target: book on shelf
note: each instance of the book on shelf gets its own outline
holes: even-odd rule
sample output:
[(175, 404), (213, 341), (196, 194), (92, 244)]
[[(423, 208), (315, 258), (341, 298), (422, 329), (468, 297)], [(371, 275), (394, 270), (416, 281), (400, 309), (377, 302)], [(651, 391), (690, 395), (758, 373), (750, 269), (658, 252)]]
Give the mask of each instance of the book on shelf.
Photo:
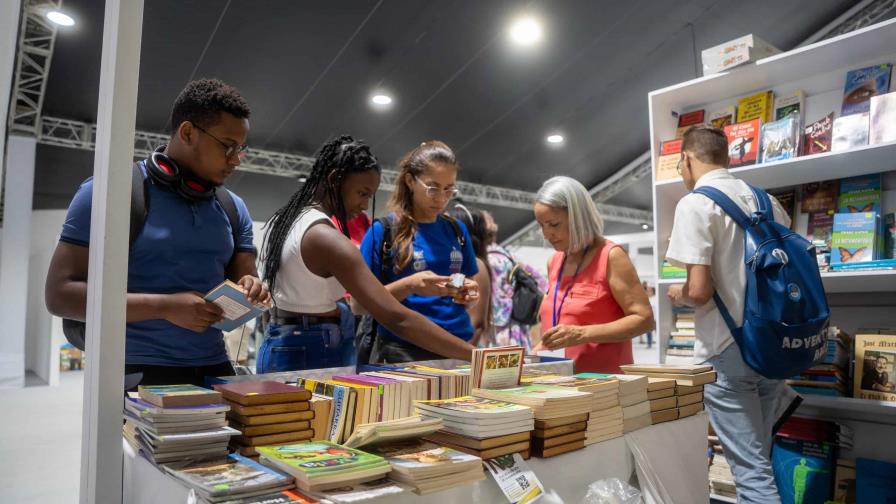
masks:
[(870, 112), (869, 143), (873, 145), (896, 141), (896, 92), (893, 92), (872, 97), (870, 101)]
[(665, 279), (685, 278), (687, 277), (687, 273), (686, 269), (681, 267), (672, 265), (672, 264), (665, 260), (664, 260), (661, 267), (661, 277)]
[(220, 393), (212, 390), (188, 384), (180, 385), (164, 385), (138, 386), (138, 391), (139, 397), (148, 403), (164, 408), (198, 406), (212, 404), (219, 404), (222, 402)]
[(682, 138), (685, 132), (692, 127), (703, 124), (705, 117), (705, 110), (699, 109), (679, 115), (676, 133), (676, 138), (678, 139)]
[(873, 96), (884, 94), (889, 90), (892, 64), (882, 64), (849, 71), (846, 76), (841, 113), (844, 116), (851, 114), (869, 112), (870, 108), (870, 101)]
[(896, 477), (896, 464), (890, 462), (865, 458), (856, 458), (854, 472), (856, 476), (855, 487), (856, 503), (875, 502), (874, 503), (892, 501), (893, 497), (893, 482)]
[(890, 334), (856, 334), (855, 339), (855, 354), (853, 396), (858, 398), (892, 402), (896, 400), (896, 335)]
[(479, 348), (473, 350), (471, 366), (472, 372), (472, 387), (477, 388), (494, 389), (509, 388), (518, 386), (522, 375), (524, 348), (519, 346), (503, 346), (505, 347)]
[(838, 213), (848, 213), (871, 212), (879, 213), (881, 208), (881, 196), (882, 178), (880, 173), (874, 174), (864, 175), (842, 179), (840, 182), (840, 191), (838, 199)]
[(804, 129), (803, 150), (803, 155), (809, 155), (830, 152), (833, 132), (834, 113), (833, 111), (820, 119), (810, 124), (806, 125)]
[(854, 264), (874, 261), (878, 248), (877, 232), (879, 225), (879, 220), (876, 213), (871, 212), (863, 212), (859, 213), (839, 213), (834, 215), (831, 249), (831, 267), (836, 270), (847, 264)]
[(896, 259), (896, 213), (888, 213), (883, 217), (884, 223), (884, 256), (889, 259)]
[(659, 155), (657, 158), (657, 163), (655, 175), (655, 180), (658, 181), (675, 179), (681, 177), (677, 170), (681, 155), (682, 139), (675, 139), (661, 142)]
[(711, 112), (710, 111), (708, 119), (710, 124), (714, 127), (723, 130), (727, 125), (734, 124), (736, 115), (736, 106), (731, 105)]
[(701, 57), (703, 68), (703, 76), (721, 72), (735, 67), (780, 53), (781, 51), (767, 42), (752, 34), (748, 34), (735, 39), (701, 51)]
[(272, 405), (282, 403), (294, 403), (307, 401), (312, 396), (310, 392), (302, 388), (274, 381), (268, 380), (264, 381), (251, 381), (214, 385), (215, 389), (227, 400), (242, 406)]
[(869, 121), (869, 112), (863, 112), (842, 116), (834, 120), (832, 131), (832, 145), (831, 150), (834, 152), (846, 151), (854, 148), (868, 145)]
[(225, 280), (206, 294), (203, 299), (216, 305), (222, 309), (223, 320), (211, 326), (224, 331), (231, 331), (258, 317), (268, 310), (269, 306), (263, 303), (253, 303), (249, 301), (243, 288), (239, 285), (229, 280)]
[(774, 113), (773, 120), (778, 121), (792, 115), (796, 115), (798, 125), (800, 125), (802, 120), (802, 115), (805, 109), (805, 94), (802, 90), (798, 90), (788, 95), (774, 98)]
[(790, 159), (798, 156), (800, 151), (800, 132), (799, 115), (788, 115), (781, 119), (761, 124), (761, 143), (760, 162), (769, 162)]
[(346, 485), (379, 479), (391, 470), (390, 464), (383, 458), (360, 450), (349, 448), (326, 441), (310, 442), (277, 446), (263, 446), (257, 448), (261, 463), (292, 475), (300, 489), (307, 491), (324, 490), (336, 488)]
[(757, 160), (760, 147), (760, 139), (761, 119), (754, 119), (744, 122), (739, 122), (735, 124), (727, 126), (724, 130), (729, 144), (728, 150), (729, 156), (729, 166), (733, 168), (755, 164)]
[(811, 213), (808, 220), (807, 233), (809, 240), (817, 247), (822, 246), (830, 249), (833, 229), (833, 214), (826, 212), (820, 212), (818, 213)]
[(781, 206), (785, 213), (790, 217), (791, 221), (790, 227), (793, 229), (795, 225), (796, 217), (796, 189), (791, 189), (789, 190), (783, 190), (769, 191), (769, 195), (775, 198)]
[(830, 180), (826, 181), (807, 183), (802, 186), (801, 213), (818, 213), (823, 212), (832, 214), (836, 212), (839, 193), (839, 180)]
[[(773, 91), (767, 90), (739, 99), (737, 105), (737, 123), (751, 122), (754, 120), (759, 119), (762, 123), (769, 122), (773, 119), (774, 97)], [(758, 123), (756, 127), (758, 130)]]
[(835, 450), (832, 443), (820, 441), (812, 441), (778, 436), (775, 440), (771, 458), (776, 483), (783, 502), (826, 502), (831, 496), (831, 485), (833, 477)]

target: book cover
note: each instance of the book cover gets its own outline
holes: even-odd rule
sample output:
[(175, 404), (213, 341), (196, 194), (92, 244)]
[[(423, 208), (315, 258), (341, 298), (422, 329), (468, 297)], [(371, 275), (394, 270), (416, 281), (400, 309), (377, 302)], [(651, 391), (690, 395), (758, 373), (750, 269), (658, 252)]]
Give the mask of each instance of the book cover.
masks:
[(772, 452), (772, 463), (776, 483), (782, 504), (798, 504), (814, 502), (821, 503), (830, 500), (835, 456), (834, 446), (830, 443), (789, 438), (777, 437)]
[(790, 227), (793, 229), (796, 219), (796, 190), (792, 189), (791, 190), (781, 191), (769, 191), (769, 194), (777, 200), (786, 214), (790, 217), (791, 221)]
[(825, 212), (815, 213), (810, 214), (808, 223), (807, 232), (808, 237), (813, 244), (817, 247), (823, 247), (830, 248), (833, 230), (833, 214)]
[(204, 299), (220, 307), (223, 311), (224, 320), (211, 326), (224, 331), (232, 331), (259, 316), (269, 309), (267, 305), (260, 303), (253, 303), (249, 302), (243, 289), (237, 284), (229, 280), (226, 280), (205, 295)]
[(676, 138), (682, 138), (685, 132), (690, 128), (694, 126), (703, 124), (705, 117), (705, 110), (701, 109), (700, 110), (696, 110), (679, 115), (678, 126), (676, 132)]
[(448, 466), (477, 466), (482, 463), (480, 458), (469, 454), (438, 445), (434, 443), (418, 439), (412, 439), (399, 442), (395, 442), (368, 448), (369, 453), (388, 459), (394, 470), (407, 473), (440, 467), (445, 468), (449, 471), (456, 471), (460, 469), (447, 469)]
[(656, 181), (674, 179), (680, 177), (677, 169), (681, 156), (681, 151), (682, 139), (676, 139), (662, 142), (660, 149), (660, 154), (657, 159), (656, 173), (655, 175)]
[(877, 219), (875, 214), (870, 212), (861, 213), (835, 213), (833, 222), (831, 266), (836, 269), (841, 265), (847, 263), (855, 263), (871, 261), (875, 258), (876, 233), (877, 229)]
[(896, 464), (880, 460), (875, 460), (863, 458), (856, 458), (854, 470), (855, 480), (855, 503), (893, 503), (895, 495), (893, 488), (893, 482), (896, 477)]
[(791, 115), (778, 120), (762, 124), (761, 127), (761, 162), (769, 162), (789, 159), (798, 156), (799, 150), (799, 117)]
[(219, 503), (221, 504), (319, 504), (318, 500), (307, 496), (294, 489), (272, 493), (268, 493), (261, 495), (250, 497), (246, 497)]
[(838, 213), (880, 212), (882, 179), (880, 173), (847, 178), (840, 181), (840, 191), (838, 199)]
[(832, 146), (831, 151), (836, 152), (845, 151), (854, 148), (864, 146), (868, 144), (869, 123), (869, 112), (864, 112), (840, 117), (834, 120), (832, 131)]
[(572, 389), (561, 387), (542, 385), (530, 385), (498, 390), (474, 389), (474, 394), (481, 393), (488, 393), (497, 397), (506, 397), (509, 402), (520, 400), (531, 400), (539, 403), (552, 400), (585, 399), (590, 399), (591, 394), (586, 392), (582, 392)]
[(757, 160), (760, 147), (760, 119), (755, 119), (745, 122), (741, 122), (726, 127), (724, 131), (727, 137), (729, 144), (729, 166), (732, 168), (755, 164)]
[(317, 474), (328, 472), (341, 472), (369, 466), (388, 464), (383, 458), (360, 450), (345, 447), (341, 445), (326, 441), (315, 441), (302, 443), (277, 446), (263, 446), (256, 448), (260, 455), (267, 459), (289, 467), (305, 475), (310, 478)]
[(221, 393), (226, 400), (245, 406), (250, 406), (306, 401), (310, 399), (311, 395), (309, 391), (299, 387), (269, 380), (263, 381), (251, 381), (214, 385), (215, 390)]
[(843, 116), (851, 114), (867, 112), (870, 110), (870, 101), (871, 97), (885, 93), (889, 90), (892, 64), (882, 64), (850, 71), (847, 73), (841, 112)]
[(814, 182), (802, 185), (801, 213), (834, 213), (837, 208), (837, 204), (839, 193), (839, 180), (828, 180), (830, 181)]
[(817, 154), (830, 151), (833, 133), (834, 111), (824, 117), (806, 126), (804, 130), (805, 135), (803, 145), (803, 151), (804, 155), (808, 155)]
[(772, 120), (774, 93), (770, 90), (757, 93), (740, 99), (737, 104), (737, 123), (749, 122), (758, 119), (762, 122), (768, 122)]
[(223, 496), (241, 492), (246, 492), (280, 486), (291, 486), (292, 478), (275, 470), (236, 454), (230, 454), (226, 459), (217, 461), (203, 462), (176, 469), (172, 466), (162, 466), (168, 473), (210, 496)]
[(794, 115), (797, 117), (797, 121), (800, 122), (802, 117), (802, 113), (805, 108), (805, 95), (802, 90), (798, 90), (786, 96), (776, 98), (774, 104), (775, 111), (773, 120), (777, 121), (789, 116)]
[(896, 91), (886, 94), (872, 97), (870, 101), (870, 117), (869, 140), (869, 144), (878, 144), (896, 141)]
[(889, 259), (896, 259), (896, 213), (889, 213), (884, 216), (884, 224), (885, 246), (883, 255)]
[(859, 398), (893, 402), (896, 401), (896, 373), (894, 373), (894, 364), (896, 364), (896, 335), (878, 334), (860, 334), (855, 337), (855, 361), (853, 391), (853, 396)]
[(665, 260), (664, 259), (661, 269), (661, 278), (667, 279), (670, 278), (687, 278), (687, 270), (684, 268), (672, 265), (672, 264)]
[(163, 408), (176, 407), (196, 406), (221, 403), (221, 394), (215, 391), (189, 384), (183, 384), (181, 385), (166, 385), (138, 386), (138, 393), (140, 398), (149, 403)]
[(438, 400), (415, 401), (415, 405), (420, 409), (437, 412), (443, 409), (445, 414), (455, 412), (461, 416), (468, 416), (472, 418), (486, 418), (504, 415), (531, 415), (532, 409), (522, 405), (470, 396), (452, 399)]
[(476, 388), (496, 389), (513, 387), (518, 386), (522, 375), (524, 348), (519, 346), (508, 346), (479, 349), (474, 349), (472, 357), (472, 386)]
[(722, 109), (709, 113), (709, 123), (714, 127), (722, 130), (729, 125), (734, 124), (736, 113), (736, 107), (732, 105)]

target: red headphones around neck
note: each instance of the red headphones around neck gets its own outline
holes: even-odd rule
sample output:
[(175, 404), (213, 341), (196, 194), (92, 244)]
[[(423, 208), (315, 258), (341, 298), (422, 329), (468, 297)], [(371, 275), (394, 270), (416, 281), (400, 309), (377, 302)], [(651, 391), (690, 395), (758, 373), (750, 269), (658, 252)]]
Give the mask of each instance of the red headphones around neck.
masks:
[(194, 201), (211, 199), (214, 195), (217, 187), (183, 170), (169, 157), (163, 153), (166, 146), (161, 146), (152, 153), (145, 163), (149, 176), (156, 182), (172, 190), (189, 201)]

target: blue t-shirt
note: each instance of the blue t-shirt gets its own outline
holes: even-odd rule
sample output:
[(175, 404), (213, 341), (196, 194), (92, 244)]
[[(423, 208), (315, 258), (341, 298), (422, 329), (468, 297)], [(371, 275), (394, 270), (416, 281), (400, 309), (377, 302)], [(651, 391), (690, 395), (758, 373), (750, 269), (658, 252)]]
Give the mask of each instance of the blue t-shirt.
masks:
[[(457, 222), (464, 237), (464, 244), (462, 248), (453, 227), (446, 219), (440, 218), (432, 223), (420, 223), (413, 239), (413, 257), (406, 267), (397, 274), (391, 269), (382, 281), (384, 285), (428, 269), (436, 274), (445, 276), (460, 272), (470, 278), (478, 272), (475, 254), (468, 231), (462, 222)], [(472, 338), (473, 328), (468, 314), (463, 304), (455, 303), (451, 297), (422, 296), (411, 294), (402, 303), (408, 308), (421, 314), (437, 325), (468, 342)], [(383, 227), (377, 220), (367, 232), (361, 245), (361, 254), (375, 275), (379, 276), (381, 260), (380, 253), (383, 237)], [(396, 340), (401, 339), (380, 325), (379, 331), (385, 338)]]
[[(234, 246), (230, 223), (225, 211), (216, 199), (190, 202), (168, 189), (156, 184), (149, 178), (147, 202), (148, 213), (144, 226), (133, 243), (129, 255), (127, 292), (165, 294), (188, 291), (207, 292), (225, 280), (225, 270), (233, 254)], [(222, 363), (228, 360), (221, 330), (210, 328), (201, 333), (182, 328), (162, 319), (128, 323), (126, 331), (126, 364), (181, 366), (198, 366)], [(79, 188), (69, 207), (60, 240), (82, 246), (89, 246), (93, 179), (87, 179)], [(237, 250), (254, 251), (251, 217), (243, 200), (231, 193), (239, 216), (239, 226)]]

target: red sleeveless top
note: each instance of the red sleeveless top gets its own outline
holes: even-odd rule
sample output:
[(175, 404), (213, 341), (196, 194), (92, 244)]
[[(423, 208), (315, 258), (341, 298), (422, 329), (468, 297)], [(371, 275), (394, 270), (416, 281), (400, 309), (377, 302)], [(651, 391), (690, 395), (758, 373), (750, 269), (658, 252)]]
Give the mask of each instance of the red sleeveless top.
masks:
[[(558, 324), (576, 325), (580, 326), (602, 324), (612, 322), (623, 317), (624, 313), (612, 295), (607, 278), (608, 263), (610, 250), (618, 245), (607, 239), (588, 265), (579, 271), (573, 284), (573, 276), (563, 276), (557, 296), (557, 305), (560, 306), (565, 292), (569, 291), (558, 318)], [(565, 353), (566, 357), (575, 360), (575, 372), (621, 373), (620, 365), (633, 363), (632, 344), (630, 340), (624, 342), (606, 343), (588, 343), (566, 348)], [(542, 333), (553, 327), (554, 293), (563, 260), (564, 253), (556, 252), (548, 264), (549, 287), (540, 309)]]

